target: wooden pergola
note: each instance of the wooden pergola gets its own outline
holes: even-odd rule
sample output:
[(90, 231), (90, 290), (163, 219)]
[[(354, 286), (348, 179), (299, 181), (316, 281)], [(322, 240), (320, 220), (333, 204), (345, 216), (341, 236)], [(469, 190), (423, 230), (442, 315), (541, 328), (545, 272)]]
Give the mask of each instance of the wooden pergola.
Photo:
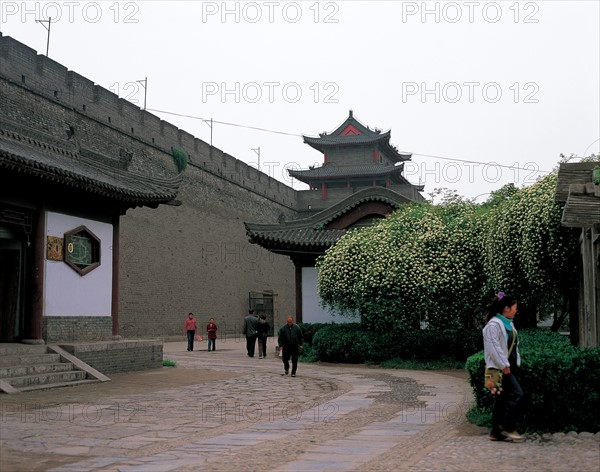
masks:
[(566, 163), (560, 165), (555, 199), (559, 202), (565, 202), (562, 219), (562, 225), (568, 227), (582, 228), (579, 240), (582, 272), (579, 295), (578, 314), (579, 319), (578, 342), (579, 347), (600, 347), (600, 186), (593, 182), (593, 171), (599, 162), (586, 162), (584, 163)]

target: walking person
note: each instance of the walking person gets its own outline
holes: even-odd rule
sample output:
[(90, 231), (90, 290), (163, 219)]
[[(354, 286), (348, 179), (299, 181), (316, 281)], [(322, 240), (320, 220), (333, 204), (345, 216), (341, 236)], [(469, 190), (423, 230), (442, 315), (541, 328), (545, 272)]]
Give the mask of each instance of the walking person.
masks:
[(217, 331), (218, 327), (214, 321), (214, 318), (210, 318), (209, 322), (207, 326), (208, 351), (215, 351), (216, 347)]
[(267, 341), (269, 332), (271, 327), (270, 326), (266, 319), (266, 315), (264, 313), (259, 316), (259, 319), (256, 328), (257, 332), (258, 346), (259, 354), (259, 358), (266, 358), (267, 348)]
[(196, 320), (192, 312), (190, 312), (187, 318), (184, 323), (184, 334), (187, 335), (187, 351), (189, 352), (193, 351), (193, 347), (194, 341), (195, 336), (198, 331), (198, 325)]
[(254, 310), (248, 309), (248, 315), (244, 319), (243, 334), (245, 335), (247, 343), (247, 353), (248, 357), (254, 357), (257, 335), (256, 326), (258, 321), (254, 314)]
[(292, 316), (287, 316), (287, 324), (280, 329), (278, 335), (278, 342), (279, 350), (282, 351), (282, 359), (284, 366), (284, 374), (288, 376), (289, 370), (289, 363), (290, 357), (292, 362), (292, 369), (291, 376), (295, 378), (297, 369), (299, 351), (303, 349), (303, 336), (300, 327), (296, 324), (294, 324)]
[(516, 419), (523, 400), (524, 394), (517, 377), (521, 360), (518, 345), (519, 344), (517, 331), (514, 326), (513, 320), (517, 310), (517, 300), (503, 292), (499, 292), (490, 305), (487, 324), (483, 329), (484, 351), (486, 367), (502, 370), (501, 389), (496, 393), (492, 416), (492, 427), (489, 439), (495, 441), (510, 440), (524, 440), (523, 436), (516, 432)]

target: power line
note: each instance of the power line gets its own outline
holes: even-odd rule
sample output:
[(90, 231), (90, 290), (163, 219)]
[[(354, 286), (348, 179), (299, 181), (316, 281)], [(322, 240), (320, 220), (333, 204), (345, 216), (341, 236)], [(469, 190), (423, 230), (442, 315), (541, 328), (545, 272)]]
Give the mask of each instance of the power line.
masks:
[[(284, 132), (271, 129), (220, 121), (215, 121), (196, 116), (153, 109), (146, 110), (149, 111), (199, 120), (206, 122), (222, 124), (224, 125), (261, 131), (276, 134), (298, 137), (302, 137), (302, 134)], [(496, 167), (521, 170), (528, 171), (532, 171), (550, 174), (552, 171), (541, 170), (501, 164), (470, 160), (448, 157), (424, 154), (416, 153), (412, 153), (413, 156), (417, 156), (433, 158), (443, 160), (476, 164), (491, 165)]]
[(417, 156), (428, 157), (443, 160), (447, 160), (468, 163), (479, 164), (483, 164), (492, 166), (497, 167), (513, 169), (529, 171), (541, 172), (550, 174), (552, 171), (541, 170), (537, 169), (525, 168), (517, 166), (508, 165), (504, 165), (496, 163), (485, 162), (469, 160), (454, 158), (423, 154), (413, 153), (412, 156)]
[(146, 110), (155, 112), (183, 117), (200, 120), (205, 122), (209, 122), (231, 126), (235, 127), (251, 129), (266, 132), (283, 135), (298, 137), (302, 137), (302, 134), (284, 132), (258, 127), (239, 124), (227, 122), (218, 121), (210, 119), (206, 119), (201, 117), (183, 114), (176, 113), (153, 109)]

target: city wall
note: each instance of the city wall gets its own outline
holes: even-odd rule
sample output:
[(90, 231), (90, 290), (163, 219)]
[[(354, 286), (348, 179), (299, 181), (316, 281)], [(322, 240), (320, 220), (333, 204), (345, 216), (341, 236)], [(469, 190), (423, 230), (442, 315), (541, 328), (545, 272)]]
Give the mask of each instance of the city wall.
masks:
[(252, 167), (131, 103), (12, 38), (0, 35), (0, 80), (5, 82), (3, 100), (4, 119), (75, 155), (126, 162), (130, 171), (141, 174), (159, 176), (172, 175), (178, 171), (170, 150), (177, 147), (187, 153), (189, 163), (184, 172), (178, 198), (180, 206), (162, 205), (157, 208), (131, 208), (120, 220), (121, 246), (119, 323), (121, 335), (128, 338), (159, 337), (167, 339), (183, 338), (183, 323), (187, 312), (194, 312), (204, 327), (210, 317), (214, 317), (224, 336), (238, 335), (248, 306), (249, 291), (273, 293), (275, 324), (282, 324), (288, 314), (295, 315), (294, 268), (288, 257), (275, 255), (247, 241), (243, 222), (276, 223), (280, 217), (292, 218), (297, 212), (296, 191)]

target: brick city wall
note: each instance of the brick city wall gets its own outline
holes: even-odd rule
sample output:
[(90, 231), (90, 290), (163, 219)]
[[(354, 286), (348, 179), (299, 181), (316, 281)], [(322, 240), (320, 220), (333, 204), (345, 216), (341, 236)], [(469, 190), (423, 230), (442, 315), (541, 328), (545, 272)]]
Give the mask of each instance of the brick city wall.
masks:
[(163, 341), (151, 340), (129, 340), (127, 341), (87, 343), (83, 344), (61, 344), (62, 348), (95, 369), (106, 375), (117, 373), (162, 368), (163, 360)]
[[(296, 192), (291, 188), (132, 104), (12, 38), (0, 35), (0, 119), (44, 141), (79, 155), (117, 161), (124, 156), (130, 157), (129, 171), (154, 176), (172, 176), (178, 171), (170, 152), (174, 146), (188, 153), (190, 163), (184, 173), (179, 195), (182, 206), (161, 205), (157, 209), (143, 208), (130, 209), (121, 219), (119, 333), (126, 338), (162, 337), (183, 337), (183, 322), (188, 311), (196, 313), (200, 323), (205, 325), (212, 316), (221, 327), (221, 334), (238, 332), (247, 309), (249, 291), (273, 291), (276, 324), (283, 324), (286, 314), (295, 315), (294, 268), (288, 257), (273, 254), (258, 246), (249, 244), (245, 233), (244, 222), (276, 223), (282, 215), (289, 218), (296, 214)], [(51, 333), (54, 325), (63, 321), (49, 320)]]
[(47, 344), (68, 341), (68, 342), (79, 341), (93, 341), (110, 340), (112, 337), (112, 318), (108, 316), (53, 316), (43, 318), (43, 338)]

